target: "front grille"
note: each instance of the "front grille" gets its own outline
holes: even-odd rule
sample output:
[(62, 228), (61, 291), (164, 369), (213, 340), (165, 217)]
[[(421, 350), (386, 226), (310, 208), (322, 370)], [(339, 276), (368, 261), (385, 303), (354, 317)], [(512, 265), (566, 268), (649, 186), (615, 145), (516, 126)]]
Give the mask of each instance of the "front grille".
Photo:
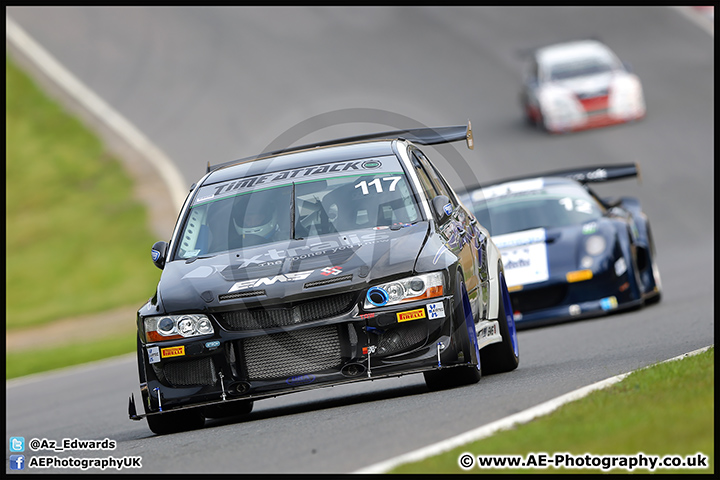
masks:
[(240, 292), (224, 294), (219, 295), (218, 298), (221, 301), (229, 300), (233, 299), (253, 297), (258, 296), (263, 296), (266, 294), (265, 290), (256, 290), (258, 291)]
[(395, 353), (412, 349), (426, 343), (428, 332), (427, 321), (416, 321), (385, 332), (382, 336), (378, 345), (377, 352), (378, 355), (391, 355)]
[(339, 368), (341, 361), (341, 353), (338, 326), (332, 325), (248, 338), (242, 340), (242, 357), (248, 373), (249, 380), (283, 378), (316, 372), (331, 368)]
[(215, 369), (211, 357), (205, 357), (197, 359), (185, 360), (169, 362), (164, 365), (164, 374), (167, 381), (174, 387), (204, 385), (214, 385), (216, 381)]
[(609, 94), (609, 89), (608, 88), (600, 90), (589, 92), (580, 92), (576, 93), (578, 99), (582, 100), (599, 97), (607, 97)]
[(332, 295), (318, 299), (297, 303), (291, 306), (269, 307), (259, 307), (216, 314), (220, 323), (227, 329), (237, 331), (272, 328), (294, 325), (340, 315), (349, 312), (356, 303), (357, 299), (357, 292), (351, 292), (343, 294)]
[(607, 112), (609, 105), (609, 98), (606, 96), (595, 97), (582, 99), (580, 101), (584, 109), (588, 114), (592, 114), (596, 112)]
[(555, 306), (561, 304), (567, 294), (567, 285), (558, 285), (556, 286), (538, 288), (525, 291), (525, 290), (514, 292), (510, 294), (512, 306), (514, 311), (519, 311), (524, 313)]
[(342, 282), (352, 280), (353, 274), (348, 274), (350, 275), (346, 275), (338, 277), (334, 277), (323, 280), (308, 282), (304, 284), (303, 288), (309, 288)]

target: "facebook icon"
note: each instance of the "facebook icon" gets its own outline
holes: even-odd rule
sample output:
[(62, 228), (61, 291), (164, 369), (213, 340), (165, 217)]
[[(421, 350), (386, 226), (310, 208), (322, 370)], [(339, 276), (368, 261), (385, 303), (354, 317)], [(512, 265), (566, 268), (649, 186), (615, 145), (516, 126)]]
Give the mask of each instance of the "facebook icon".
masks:
[(10, 469), (13, 470), (23, 470), (24, 468), (25, 458), (24, 460), (24, 455), (10, 455)]

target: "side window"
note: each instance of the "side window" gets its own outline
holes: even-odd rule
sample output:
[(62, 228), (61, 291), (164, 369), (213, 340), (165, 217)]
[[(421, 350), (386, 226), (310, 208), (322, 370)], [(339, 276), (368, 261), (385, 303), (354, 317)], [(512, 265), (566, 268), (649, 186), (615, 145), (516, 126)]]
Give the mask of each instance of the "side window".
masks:
[(421, 151), (415, 151), (420, 162), (429, 174), (430, 179), (439, 195), (446, 195), (450, 200), (454, 207), (456, 207), (458, 203), (454, 193), (435, 166), (427, 158)]
[(417, 156), (417, 151), (413, 151), (411, 157), (413, 166), (420, 181), (423, 189), (428, 200), (430, 201), (439, 194), (432, 182), (427, 172), (421, 163)]

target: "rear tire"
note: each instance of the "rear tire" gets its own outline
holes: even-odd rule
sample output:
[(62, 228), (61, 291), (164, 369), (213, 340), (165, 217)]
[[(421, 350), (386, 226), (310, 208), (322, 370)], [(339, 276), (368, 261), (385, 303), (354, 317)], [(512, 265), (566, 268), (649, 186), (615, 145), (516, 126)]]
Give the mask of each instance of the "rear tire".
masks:
[[(424, 377), (427, 387), (432, 391), (442, 390), (476, 383), (481, 379), (480, 359), (478, 349), (477, 334), (471, 308), (462, 276), (459, 272), (456, 279), (455, 304), (453, 315), (453, 326), (452, 343), (455, 347), (458, 355), (462, 354), (469, 364), (450, 368), (423, 372)], [(478, 364), (473, 364), (473, 358), (477, 359)]]
[(205, 418), (199, 409), (191, 409), (154, 415), (150, 415), (146, 417), (150, 430), (157, 435), (163, 435), (202, 428), (205, 422)]
[(502, 336), (502, 342), (492, 344), (483, 348), (480, 353), (484, 374), (492, 374), (508, 372), (517, 368), (519, 364), (519, 352), (516, 326), (514, 320), (509, 294), (504, 277), (504, 273), (500, 271), (499, 278), (500, 294), (498, 312), (498, 317), (499, 329)]

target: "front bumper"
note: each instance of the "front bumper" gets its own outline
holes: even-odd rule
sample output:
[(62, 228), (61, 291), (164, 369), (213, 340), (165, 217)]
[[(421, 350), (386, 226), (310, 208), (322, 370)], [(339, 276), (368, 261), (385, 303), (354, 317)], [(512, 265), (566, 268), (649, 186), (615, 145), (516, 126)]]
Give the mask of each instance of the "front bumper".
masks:
[(545, 126), (549, 132), (554, 133), (576, 132), (596, 128), (611, 126), (639, 120), (645, 117), (646, 112), (642, 101), (637, 101), (629, 107), (619, 110), (611, 108), (611, 98), (606, 96), (587, 99), (578, 101), (580, 110), (565, 118), (546, 115)]
[(370, 313), (360, 313), (357, 306), (346, 314), (291, 326), (256, 329), (232, 330), (214, 315), (215, 333), (207, 336), (159, 343), (148, 343), (139, 347), (138, 358), (141, 380), (140, 388), (145, 415), (130, 412), (130, 418), (138, 420), (146, 416), (173, 410), (203, 406), (235, 400), (252, 400), (321, 387), (394, 376), (454, 366), (467, 365), (467, 360), (459, 359), (452, 341), (453, 328), (460, 328), (452, 321), (453, 299), (448, 296), (431, 300), (380, 308)]
[(515, 324), (519, 328), (530, 327), (600, 316), (642, 305), (643, 299), (634, 294), (627, 272), (619, 277), (610, 269), (603, 272), (594, 274), (592, 279), (571, 283), (563, 277), (552, 277), (547, 281), (524, 286), (521, 290), (510, 291), (510, 296), (513, 307)]

